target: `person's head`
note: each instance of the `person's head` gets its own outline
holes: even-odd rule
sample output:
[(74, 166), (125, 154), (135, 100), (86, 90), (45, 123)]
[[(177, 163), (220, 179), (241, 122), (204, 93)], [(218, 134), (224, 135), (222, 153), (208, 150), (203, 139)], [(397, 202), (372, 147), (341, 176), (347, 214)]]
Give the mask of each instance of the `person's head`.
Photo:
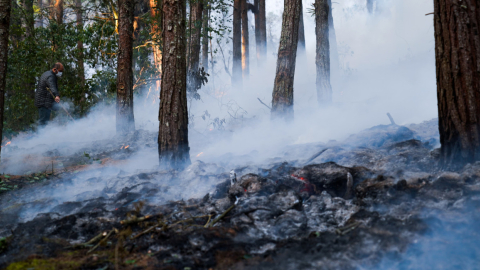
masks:
[(59, 62), (55, 63), (52, 67), (52, 72), (58, 76), (56, 77), (61, 77), (62, 74), (64, 70), (64, 66)]

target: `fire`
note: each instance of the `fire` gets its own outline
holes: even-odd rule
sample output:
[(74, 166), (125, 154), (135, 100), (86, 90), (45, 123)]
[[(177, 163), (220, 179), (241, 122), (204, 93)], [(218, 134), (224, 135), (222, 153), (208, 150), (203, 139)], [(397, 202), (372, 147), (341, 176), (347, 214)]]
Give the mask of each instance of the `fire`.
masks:
[(302, 177), (295, 176), (293, 173), (291, 176), (302, 181), (306, 181), (306, 179)]
[(198, 157), (202, 155), (203, 153), (204, 152), (200, 152), (196, 157)]
[(129, 148), (129, 145), (126, 146), (122, 145), (120, 149), (125, 149)]
[(125, 149), (129, 148), (129, 145), (128, 145), (123, 148)]

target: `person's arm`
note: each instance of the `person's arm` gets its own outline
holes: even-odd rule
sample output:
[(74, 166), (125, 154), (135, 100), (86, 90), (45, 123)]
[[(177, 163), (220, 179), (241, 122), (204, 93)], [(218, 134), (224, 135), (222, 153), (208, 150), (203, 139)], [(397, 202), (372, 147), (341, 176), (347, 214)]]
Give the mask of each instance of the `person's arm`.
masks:
[(49, 76), (47, 79), (47, 84), (50, 90), (53, 94), (55, 97), (55, 101), (58, 102), (60, 101), (60, 97), (57, 85), (57, 81), (55, 76)]

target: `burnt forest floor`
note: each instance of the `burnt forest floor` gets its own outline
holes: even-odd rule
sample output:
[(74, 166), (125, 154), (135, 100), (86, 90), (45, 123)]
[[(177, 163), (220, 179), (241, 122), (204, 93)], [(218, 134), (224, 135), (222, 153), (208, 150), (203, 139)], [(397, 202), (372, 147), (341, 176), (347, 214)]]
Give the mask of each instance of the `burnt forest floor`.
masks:
[[(0, 178), (0, 269), (7, 269), (359, 269), (477, 269), (480, 256), (480, 235), (477, 229), (480, 219), (480, 163), (469, 164), (460, 170), (451, 172), (440, 170), (437, 166), (438, 155), (435, 120), (409, 126), (377, 126), (353, 135), (344, 141), (289, 147), (283, 155), (258, 166), (250, 164), (235, 167), (236, 181), (230, 175), (230, 167), (196, 161), (183, 172), (154, 170), (130, 171), (121, 169), (140, 147), (151, 141), (155, 134), (137, 131), (123, 147), (97, 142), (70, 156), (63, 156), (50, 150), (44, 153), (42, 163), (23, 176), (3, 174)], [(301, 152), (310, 154), (298, 158)]]

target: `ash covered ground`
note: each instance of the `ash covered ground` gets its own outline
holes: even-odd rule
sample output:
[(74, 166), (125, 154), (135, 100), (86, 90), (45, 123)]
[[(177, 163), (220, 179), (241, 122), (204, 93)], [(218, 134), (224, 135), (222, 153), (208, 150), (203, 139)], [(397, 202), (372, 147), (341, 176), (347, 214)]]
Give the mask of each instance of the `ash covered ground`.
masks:
[[(437, 167), (438, 149), (437, 119), (407, 126), (379, 125), (352, 135), (341, 142), (316, 143), (289, 145), (279, 155), (254, 163), (256, 153), (242, 156), (225, 155), (222, 162), (209, 163), (196, 160), (184, 172), (166, 171), (151, 168), (157, 161), (155, 132), (139, 130), (127, 137), (79, 144), (69, 153), (47, 146), (27, 146), (13, 148), (3, 156), (3, 166), (11, 166), (15, 173), (0, 178), (3, 189), (0, 194), (0, 268), (15, 269), (381, 269), (477, 269), (480, 256), (480, 236), (477, 229), (480, 219), (480, 163), (470, 164), (455, 172), (442, 171)], [(17, 154), (29, 152), (39, 153), (35, 156)], [(232, 168), (236, 174), (236, 183), (232, 178)], [(23, 166), (12, 166), (24, 161)]]

